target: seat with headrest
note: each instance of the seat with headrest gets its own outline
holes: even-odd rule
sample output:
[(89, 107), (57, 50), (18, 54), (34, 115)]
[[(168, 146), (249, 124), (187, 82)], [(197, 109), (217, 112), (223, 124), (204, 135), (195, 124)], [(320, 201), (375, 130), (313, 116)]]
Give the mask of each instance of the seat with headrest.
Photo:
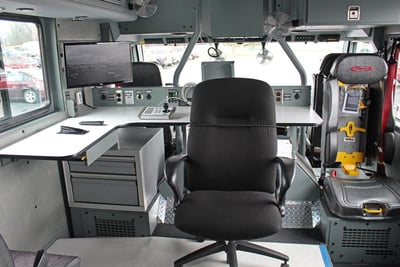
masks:
[(383, 219), (392, 218), (400, 215), (400, 196), (395, 192), (400, 192), (400, 184), (396, 179), (389, 177), (381, 177), (374, 173), (376, 167), (372, 164), (377, 155), (380, 135), (384, 81), (387, 71), (386, 62), (381, 57), (371, 54), (347, 54), (337, 57), (331, 69), (330, 76), (324, 84), (322, 136), (322, 158), (321, 179), (323, 186), (323, 195), (324, 201), (332, 213), (342, 218), (373, 219)]
[[(285, 267), (289, 257), (281, 253), (243, 241), (268, 236), (279, 231), (282, 223), (283, 199), (294, 175), (294, 160), (277, 158), (277, 136), (275, 122), (275, 103), (272, 88), (264, 82), (258, 80), (242, 78), (223, 78), (204, 81), (197, 85), (193, 93), (189, 134), (186, 154), (170, 157), (166, 163), (166, 177), (174, 192), (176, 208), (175, 223), (178, 229), (198, 237), (216, 240), (218, 242), (175, 261), (176, 267), (199, 258), (221, 251), (227, 251), (229, 266), (237, 266), (236, 249), (274, 257), (283, 261)], [(185, 194), (180, 191), (177, 182), (177, 165), (184, 161), (184, 178)]]
[[(370, 140), (370, 143), (377, 143), (379, 136), (376, 136), (376, 129), (380, 129), (378, 110), (381, 105), (382, 98), (378, 96), (383, 90), (383, 81), (387, 71), (387, 67), (385, 61), (376, 55), (370, 54), (347, 54), (338, 57), (335, 61), (331, 69), (331, 77), (325, 82), (323, 102), (323, 110), (322, 115), (324, 122), (322, 126), (322, 147), (324, 151), (322, 156), (324, 166), (330, 166), (337, 162), (341, 162), (342, 170), (346, 175), (355, 176), (357, 175), (356, 165), (363, 162), (366, 151), (367, 137), (374, 136), (377, 140)], [(371, 95), (376, 95), (379, 97), (371, 98)], [(376, 112), (370, 113), (371, 109)]]

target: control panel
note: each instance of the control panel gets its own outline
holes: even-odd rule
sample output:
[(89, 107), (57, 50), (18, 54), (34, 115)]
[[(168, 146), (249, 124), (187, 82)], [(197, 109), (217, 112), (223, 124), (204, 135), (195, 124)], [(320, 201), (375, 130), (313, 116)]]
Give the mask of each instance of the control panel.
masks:
[(128, 87), (126, 88), (93, 88), (92, 91), (93, 98), (93, 102), (95, 106), (110, 106), (123, 105), (146, 106), (161, 106), (165, 102), (168, 96), (168, 102), (170, 106), (179, 106), (180, 89), (173, 87)]
[(277, 105), (292, 106), (309, 106), (311, 101), (311, 87), (309, 86), (272, 86), (272, 87), (274, 91), (275, 100)]
[[(182, 89), (179, 87), (163, 87), (146, 87), (98, 88), (92, 88), (93, 104), (96, 106), (113, 106), (122, 105), (145, 106), (154, 106), (152, 107), (162, 106), (168, 98), (168, 104), (172, 107), (184, 104), (185, 103), (179, 99), (182, 99)], [(292, 106), (309, 106), (311, 102), (311, 86), (303, 86), (272, 86), (274, 93), (274, 97), (277, 105)]]

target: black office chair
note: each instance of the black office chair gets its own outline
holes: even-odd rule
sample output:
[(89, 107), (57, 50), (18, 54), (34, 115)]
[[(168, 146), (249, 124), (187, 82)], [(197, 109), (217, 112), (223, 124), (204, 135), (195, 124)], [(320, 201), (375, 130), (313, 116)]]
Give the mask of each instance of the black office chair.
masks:
[(133, 62), (132, 65), (132, 74), (133, 72), (132, 82), (127, 82), (122, 84), (123, 87), (148, 86), (162, 86), (162, 82), (160, 70), (156, 64), (149, 62)]
[[(276, 157), (277, 151), (277, 132), (275, 124), (275, 102), (271, 87), (266, 83), (258, 80), (242, 78), (223, 78), (204, 81), (197, 85), (193, 93), (187, 153), (170, 157), (166, 162), (165, 175), (174, 193), (176, 209), (175, 224), (177, 228), (196, 237), (216, 240), (216, 242), (179, 259), (173, 264), (177, 267), (202, 257), (222, 251), (227, 252), (227, 261), (231, 267), (237, 265), (236, 249), (273, 257), (283, 261), (282, 266), (288, 266), (288, 256), (276, 251), (243, 241), (271, 235), (281, 230), (284, 196), (294, 176), (294, 163), (292, 159)], [(177, 178), (177, 166), (184, 161), (184, 194), (180, 192)]]

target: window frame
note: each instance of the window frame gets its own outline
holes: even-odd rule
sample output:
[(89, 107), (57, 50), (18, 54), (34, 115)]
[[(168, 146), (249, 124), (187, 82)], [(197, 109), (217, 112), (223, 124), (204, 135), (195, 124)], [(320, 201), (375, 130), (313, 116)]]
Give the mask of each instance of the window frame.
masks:
[(48, 85), (48, 81), (46, 65), (46, 56), (44, 52), (44, 37), (43, 26), (40, 19), (36, 17), (24, 16), (20, 16), (8, 14), (0, 14), (0, 21), (4, 20), (9, 21), (31, 23), (35, 25), (37, 29), (40, 51), (41, 65), (43, 77), (43, 84), (45, 92), (46, 100), (46, 104), (36, 109), (13, 116), (11, 114), (10, 104), (10, 100), (7, 93), (0, 94), (1, 100), (3, 106), (4, 116), (0, 118), (0, 133), (2, 133), (22, 125), (25, 123), (35, 120), (44, 116), (48, 114), (52, 113), (53, 108), (52, 107), (53, 103), (51, 95), (51, 91)]

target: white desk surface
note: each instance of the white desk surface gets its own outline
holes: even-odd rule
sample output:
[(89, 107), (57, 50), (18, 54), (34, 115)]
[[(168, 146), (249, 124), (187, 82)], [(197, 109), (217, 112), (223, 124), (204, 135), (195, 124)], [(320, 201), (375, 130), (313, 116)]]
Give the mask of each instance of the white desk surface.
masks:
[[(170, 120), (139, 120), (138, 115), (143, 107), (122, 106), (118, 107), (100, 107), (85, 115), (73, 118), (69, 118), (4, 148), (0, 149), (0, 156), (51, 159), (66, 159), (82, 156), (86, 150), (104, 138), (116, 129), (120, 127), (132, 125), (157, 124), (183, 125), (189, 122), (190, 107), (178, 107)], [(289, 107), (277, 106), (276, 111), (276, 123), (280, 126), (316, 126), (322, 124), (322, 119), (309, 107)], [(57, 134), (60, 130), (61, 125), (76, 127), (90, 131), (84, 135), (67, 134)], [(79, 121), (86, 121), (88, 120), (103, 120), (105, 125), (101, 126), (89, 126), (79, 125)]]

